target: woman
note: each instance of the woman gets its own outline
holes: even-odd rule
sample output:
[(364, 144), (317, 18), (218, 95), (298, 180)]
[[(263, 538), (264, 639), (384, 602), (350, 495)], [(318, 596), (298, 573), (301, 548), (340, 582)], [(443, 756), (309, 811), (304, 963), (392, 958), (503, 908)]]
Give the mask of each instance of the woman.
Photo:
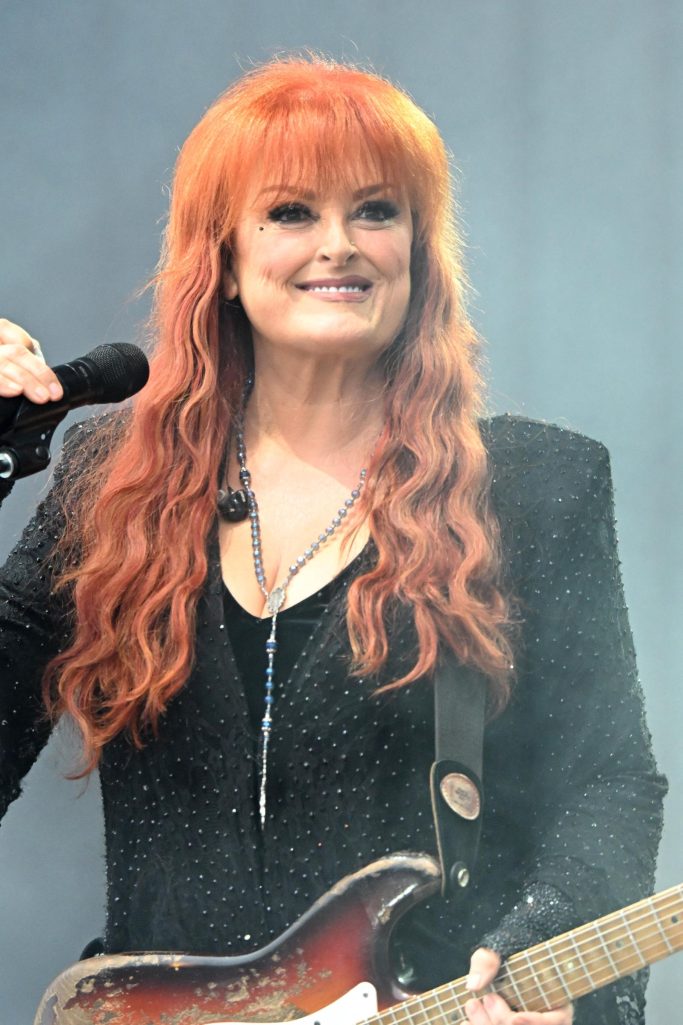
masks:
[[(388, 851), (435, 848), (427, 784), (434, 731), (430, 679), (439, 648), (449, 647), (488, 678), (490, 715), (484, 749), (486, 811), (476, 880), (458, 922), (441, 901), (416, 912), (402, 952), (421, 979), (455, 977), (469, 965), (474, 995), (494, 977), (501, 958), (649, 891), (663, 794), (645, 731), (616, 558), (608, 464), (602, 447), (570, 432), (505, 416), (483, 421), (474, 332), (467, 320), (446, 153), (435, 127), (407, 96), (376, 76), (316, 59), (274, 62), (243, 77), (206, 113), (180, 154), (158, 284), (152, 377), (130, 413), (83, 425), (72, 434), (55, 486), (4, 571), (3, 766), (8, 803), (48, 733), (38, 710), (42, 679), (50, 712), (71, 714), (84, 738), (84, 771), (100, 767), (107, 831), (107, 950), (174, 949), (235, 953), (257, 948), (279, 933), (339, 878)], [(466, 1009), (471, 1023), (640, 1023), (643, 982), (641, 977), (547, 1013), (513, 1014), (499, 996), (474, 997)], [(4, 323), (0, 335), (0, 394), (46, 401), (60, 386), (22, 328)]]

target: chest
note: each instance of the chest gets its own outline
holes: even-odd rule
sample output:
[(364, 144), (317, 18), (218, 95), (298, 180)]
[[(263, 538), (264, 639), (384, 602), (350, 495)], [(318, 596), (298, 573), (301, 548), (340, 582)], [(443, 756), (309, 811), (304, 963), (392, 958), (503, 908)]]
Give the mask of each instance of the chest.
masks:
[[(294, 480), (284, 473), (275, 477), (258, 493), (258, 517), (256, 521), (248, 518), (238, 523), (220, 522), (219, 529), (221, 575), (228, 589), (238, 603), (253, 616), (264, 617), (269, 615), (264, 596), (256, 576), (255, 549), (259, 557), (266, 590), (270, 591), (287, 580), (285, 609), (319, 591), (363, 550), (369, 536), (369, 527), (357, 514), (357, 509), (348, 505), (353, 488), (322, 474)], [(298, 565), (297, 571), (292, 575), (289, 568)]]

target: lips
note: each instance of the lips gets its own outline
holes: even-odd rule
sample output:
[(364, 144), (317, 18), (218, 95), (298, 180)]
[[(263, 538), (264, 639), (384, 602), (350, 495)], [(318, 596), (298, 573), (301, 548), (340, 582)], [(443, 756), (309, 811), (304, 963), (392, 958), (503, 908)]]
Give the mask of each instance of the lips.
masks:
[(341, 295), (360, 295), (366, 292), (372, 287), (372, 283), (369, 279), (356, 275), (337, 278), (315, 279), (295, 284), (299, 290), (320, 294)]

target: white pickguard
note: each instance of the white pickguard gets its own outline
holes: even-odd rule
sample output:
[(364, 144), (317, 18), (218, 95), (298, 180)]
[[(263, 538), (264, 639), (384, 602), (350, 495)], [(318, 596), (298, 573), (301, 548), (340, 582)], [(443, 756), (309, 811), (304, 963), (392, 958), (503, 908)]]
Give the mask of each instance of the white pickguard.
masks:
[[(355, 1025), (378, 1012), (376, 987), (369, 983), (360, 983), (337, 1000), (318, 1011), (312, 1014), (294, 1019), (295, 1025)], [(241, 1022), (215, 1021), (206, 1025), (246, 1025)], [(271, 1023), (258, 1023), (258, 1025), (283, 1025), (282, 1021)]]

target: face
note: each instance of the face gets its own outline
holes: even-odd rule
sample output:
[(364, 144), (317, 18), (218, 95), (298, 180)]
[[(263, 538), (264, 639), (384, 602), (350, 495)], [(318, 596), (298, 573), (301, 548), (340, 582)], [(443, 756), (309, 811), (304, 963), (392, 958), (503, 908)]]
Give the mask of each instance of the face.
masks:
[(350, 192), (338, 191), (323, 195), (295, 189), (269, 188), (259, 189), (236, 226), (231, 267), (224, 274), (224, 293), (230, 300), (238, 295), (252, 327), (255, 352), (268, 347), (284, 348), (311, 356), (374, 360), (397, 336), (406, 316), (410, 293), (411, 214), (406, 198), (385, 185), (370, 183)]

